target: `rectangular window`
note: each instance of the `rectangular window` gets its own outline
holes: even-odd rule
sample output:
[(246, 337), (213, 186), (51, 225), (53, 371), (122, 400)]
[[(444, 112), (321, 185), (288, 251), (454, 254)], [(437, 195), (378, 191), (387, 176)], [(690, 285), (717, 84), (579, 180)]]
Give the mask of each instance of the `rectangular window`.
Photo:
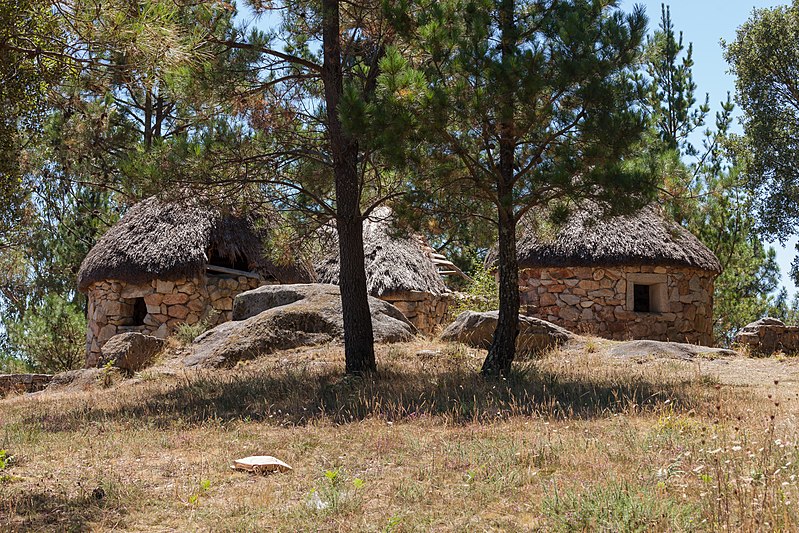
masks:
[(669, 309), (667, 274), (635, 273), (628, 273), (627, 279), (626, 310), (641, 313), (667, 313)]
[(635, 284), (634, 283), (633, 288), (634, 296), (633, 294), (634, 301), (633, 312), (645, 312), (647, 313), (651, 311), (651, 307), (650, 303), (651, 299), (650, 291), (651, 287), (649, 285)]

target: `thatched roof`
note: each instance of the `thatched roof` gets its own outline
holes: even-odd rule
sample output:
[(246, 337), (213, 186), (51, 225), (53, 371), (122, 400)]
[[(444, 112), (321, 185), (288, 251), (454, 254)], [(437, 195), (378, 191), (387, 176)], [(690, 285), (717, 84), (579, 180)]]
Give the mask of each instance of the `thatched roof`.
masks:
[[(397, 230), (391, 223), (391, 210), (387, 208), (379, 208), (365, 221), (363, 233), (364, 241), (365, 267), (367, 278), (367, 287), (369, 294), (379, 297), (392, 293), (407, 291), (425, 292), (438, 295), (448, 292), (447, 288), (428, 254), (417, 237)], [(337, 250), (314, 266), (320, 283), (338, 283), (339, 275), (339, 259)]]
[(721, 266), (716, 256), (696, 237), (687, 230), (664, 216), (656, 206), (649, 206), (631, 215), (608, 217), (597, 216), (592, 209), (575, 210), (563, 225), (549, 226), (532, 216), (523, 223), (517, 247), (519, 268), (563, 266), (638, 266), (642, 265), (691, 267), (707, 271), (720, 272)]
[(250, 270), (286, 283), (311, 281), (312, 275), (298, 263), (287, 266), (276, 265), (264, 257), (262, 241), (264, 230), (257, 229), (250, 218), (223, 214), (214, 209), (193, 204), (167, 202), (151, 197), (131, 207), (121, 220), (105, 233), (85, 258), (78, 273), (78, 288), (84, 292), (92, 282), (108, 279), (116, 279), (133, 283), (140, 283), (156, 279), (172, 279), (200, 274), (208, 263), (208, 253), (212, 250), (220, 257), (229, 259), (233, 262), (245, 262)]

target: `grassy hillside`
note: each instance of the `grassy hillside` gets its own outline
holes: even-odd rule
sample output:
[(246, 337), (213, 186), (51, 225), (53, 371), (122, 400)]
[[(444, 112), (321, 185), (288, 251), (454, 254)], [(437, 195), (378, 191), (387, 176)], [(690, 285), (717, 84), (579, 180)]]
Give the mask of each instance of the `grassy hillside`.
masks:
[[(769, 359), (679, 360), (619, 359), (605, 354), (606, 341), (596, 340), (547, 354), (541, 361), (523, 362), (509, 380), (486, 381), (476, 375), (483, 353), (451, 345), (414, 344), (379, 348), (380, 376), (361, 380), (340, 377), (343, 355), (338, 346), (283, 352), (225, 371), (184, 371), (169, 362), (126, 381), (112, 374), (56, 393), (0, 400), (0, 446), (7, 454), (0, 464), (0, 530), (256, 531), (261, 530), (401, 531), (574, 530), (648, 531), (745, 530), (796, 530), (799, 526), (799, 450), (797, 446), (797, 364)], [(255, 454), (273, 454), (295, 467), (292, 473), (257, 476), (230, 470), (232, 459)]]

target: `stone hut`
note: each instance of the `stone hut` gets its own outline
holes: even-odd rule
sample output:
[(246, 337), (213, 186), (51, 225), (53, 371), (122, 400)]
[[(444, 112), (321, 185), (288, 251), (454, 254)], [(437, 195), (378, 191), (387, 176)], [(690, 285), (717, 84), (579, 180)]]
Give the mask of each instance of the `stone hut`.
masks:
[[(421, 333), (432, 333), (445, 322), (451, 296), (437, 268), (432, 250), (419, 236), (411, 235), (396, 228), (391, 222), (391, 209), (381, 208), (374, 211), (371, 217), (365, 221), (363, 234), (368, 293), (396, 306)], [(337, 250), (314, 266), (320, 283), (338, 284), (339, 272), (339, 259)]]
[(171, 203), (149, 198), (130, 208), (123, 218), (106, 232), (85, 258), (78, 273), (78, 288), (88, 296), (87, 366), (94, 366), (99, 359), (102, 345), (114, 335), (125, 332), (140, 332), (166, 338), (179, 323), (194, 324), (204, 320), (214, 325), (231, 319), (233, 296), (265, 284), (305, 282), (313, 281), (311, 273), (300, 265), (279, 266), (265, 258), (262, 244), (265, 230), (260, 229), (247, 217), (227, 215), (208, 207)]
[(576, 332), (592, 333), (610, 339), (648, 339), (708, 345), (712, 344), (714, 280), (721, 270), (720, 263), (713, 253), (687, 230), (664, 217), (656, 207), (650, 206), (628, 216), (597, 218), (587, 209), (575, 211), (563, 225), (549, 225), (532, 217), (524, 223), (517, 249), (520, 273), (521, 312), (544, 319)]

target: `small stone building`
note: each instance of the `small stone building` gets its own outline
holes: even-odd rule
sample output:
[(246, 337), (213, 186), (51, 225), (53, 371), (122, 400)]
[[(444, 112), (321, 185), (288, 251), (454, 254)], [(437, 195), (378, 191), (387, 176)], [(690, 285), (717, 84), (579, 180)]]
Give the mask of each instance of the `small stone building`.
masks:
[(313, 281), (311, 272), (300, 265), (279, 266), (264, 257), (263, 240), (265, 230), (260, 229), (247, 217), (224, 215), (216, 210), (194, 204), (185, 205), (149, 198), (132, 207), (119, 222), (107, 231), (85, 258), (78, 273), (78, 288), (88, 296), (87, 367), (96, 365), (104, 343), (115, 334), (134, 331), (166, 338), (179, 323), (194, 324), (204, 320), (214, 325), (231, 319), (233, 299), (239, 293), (270, 283), (296, 283)]
[[(432, 334), (445, 322), (451, 295), (438, 271), (432, 249), (419, 237), (397, 229), (391, 222), (391, 209), (383, 207), (374, 211), (371, 217), (364, 222), (363, 236), (364, 240), (365, 268), (367, 276), (367, 288), (370, 295), (377, 297), (396, 306), (420, 332)], [(320, 283), (338, 284), (339, 274), (339, 258), (337, 249), (314, 266)]]
[(648, 339), (708, 345), (712, 344), (714, 280), (721, 271), (720, 263), (713, 253), (687, 230), (665, 218), (656, 207), (650, 206), (630, 216), (596, 218), (587, 210), (575, 211), (563, 225), (554, 226), (532, 218), (524, 222), (517, 249), (520, 273), (521, 312), (547, 320), (575, 332), (589, 333), (612, 339)]

